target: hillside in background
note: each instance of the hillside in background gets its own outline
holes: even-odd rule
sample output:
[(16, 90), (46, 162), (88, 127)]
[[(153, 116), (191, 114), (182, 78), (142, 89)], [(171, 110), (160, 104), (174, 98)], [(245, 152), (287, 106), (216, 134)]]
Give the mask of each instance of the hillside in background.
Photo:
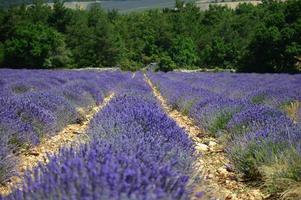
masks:
[[(65, 0), (65, 6), (69, 8), (76, 8), (89, 9), (92, 5), (96, 4), (100, 4), (103, 8), (108, 9), (117, 9), (123, 11), (141, 10), (145, 9), (158, 8), (170, 8), (175, 6), (175, 0), (105, 0), (99, 1), (93, 0), (95, 1), (87, 0)], [(3, 7), (8, 7), (12, 5), (18, 5), (23, 3), (28, 4), (33, 4), (35, 0), (0, 0), (0, 6)], [(44, 1), (48, 3), (53, 6), (53, 0), (46, 0)]]
[[(147, 10), (154, 9), (175, 8), (176, 5), (175, 0), (130, 0), (120, 1), (109, 0), (107, 1), (91, 1), (65, 2), (65, 6), (72, 9), (81, 8), (79, 9), (87, 10), (96, 5), (100, 5), (106, 10), (118, 9), (121, 12), (130, 12)], [(256, 5), (262, 2), (257, 0), (240, 0), (242, 1), (236, 0), (185, 0), (186, 3), (193, 2), (201, 9), (199, 10), (205, 10), (209, 9), (209, 6), (212, 5), (227, 6), (230, 8), (235, 8), (241, 3), (247, 2)], [(53, 6), (53, 3), (49, 3), (48, 5)]]
[[(139, 11), (148, 9), (161, 8), (175, 8), (175, 0), (104, 0), (100, 1), (94, 0), (96, 1), (86, 0), (65, 0), (65, 6), (68, 8), (75, 9), (77, 8), (85, 10), (89, 9), (95, 5), (101, 5), (104, 9), (109, 10), (116, 9), (122, 12), (126, 12)], [(261, 2), (257, 0), (185, 0), (185, 2), (195, 2), (198, 7), (202, 10), (206, 10), (209, 9), (209, 5), (213, 4), (218, 5), (222, 5), (222, 6), (226, 5), (231, 8), (237, 7), (239, 3), (244, 2), (249, 2), (253, 4), (257, 4)], [(31, 4), (35, 1), (31, 0), (0, 0), (0, 7), (6, 8), (13, 5), (19, 5), (23, 3), (27, 4)], [(47, 5), (53, 6), (53, 0), (44, 0), (49, 4)]]
[[(24, 3), (25, 4), (33, 4), (35, 0), (0, 0), (0, 6), (3, 7), (7, 7), (15, 5), (19, 5)], [(87, 0), (63, 0), (66, 2), (91, 2), (89, 3), (100, 2), (95, 0), (94, 1), (88, 0)], [(105, 1), (121, 1), (119, 2), (126, 1), (132, 1), (130, 0), (102, 0)], [(51, 3), (55, 2), (53, 1), (55, 0), (44, 0), (44, 2)]]

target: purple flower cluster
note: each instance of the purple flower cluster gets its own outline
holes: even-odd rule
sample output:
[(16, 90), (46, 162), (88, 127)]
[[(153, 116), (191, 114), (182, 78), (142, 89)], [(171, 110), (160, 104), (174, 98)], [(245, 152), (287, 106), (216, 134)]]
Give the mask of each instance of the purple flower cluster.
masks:
[(80, 72), (70, 71), (17, 70), (3, 69), (0, 72), (0, 132), (1, 137), (0, 156), (0, 183), (6, 181), (13, 171), (14, 159), (13, 153), (18, 151), (18, 149), (37, 144), (40, 142), (41, 137), (54, 134), (68, 124), (76, 122), (80, 120), (80, 115), (77, 111), (79, 107), (84, 108), (100, 103), (107, 94), (119, 83), (123, 80), (129, 79), (130, 75), (117, 72), (94, 72), (84, 71)]
[(83, 199), (89, 200), (100, 199), (188, 199), (185, 189), (189, 178), (171, 169), (169, 165), (160, 165), (154, 162), (148, 163), (140, 160), (139, 156), (126, 152), (118, 152), (107, 143), (98, 140), (92, 142), (88, 145), (82, 146), (78, 149), (65, 149), (57, 156), (52, 158), (47, 166), (41, 166), (32, 171), (35, 175), (33, 178), (27, 177), (23, 191), (19, 190), (4, 199), (68, 199), (72, 200)]
[[(301, 166), (301, 152), (300, 148), (301, 140), (301, 126), (300, 121), (294, 122), (289, 116), (283, 108), (291, 102), (297, 101), (301, 102), (301, 75), (273, 74), (266, 74), (262, 75), (254, 74), (208, 73), (183, 73), (174, 72), (166, 74), (159, 74), (148, 73), (148, 75), (156, 85), (163, 95), (174, 108), (178, 109), (191, 117), (202, 128), (217, 136), (223, 135), (228, 139), (228, 154), (233, 161), (238, 170), (242, 171), (248, 176), (259, 176), (265, 173), (258, 171), (264, 166), (271, 166), (277, 162), (286, 163), (282, 171), (277, 174), (281, 178), (293, 179), (295, 181), (301, 180), (300, 170)], [(284, 155), (294, 155), (294, 160), (289, 156)], [(299, 109), (296, 114), (298, 116)]]
[(291, 126), (292, 124), (292, 120), (291, 120), (287, 117), (280, 111), (269, 107), (258, 105), (248, 105), (250, 106), (245, 106), (242, 110), (234, 115), (233, 116), (227, 125), (228, 130), (231, 131), (237, 131), (241, 130), (245, 128), (257, 128), (266, 127), (272, 125), (277, 125), (273, 123), (275, 122), (279, 122), (281, 123), (277, 126), (287, 125), (285, 126)]
[(201, 181), (193, 178), (193, 164), (195, 159), (193, 143), (188, 137), (186, 133), (171, 120), (162, 109), (144, 81), (142, 74), (137, 74), (135, 78), (123, 84), (115, 90), (116, 94), (112, 101), (93, 118), (87, 131), (90, 136), (90, 142), (77, 148), (66, 148), (61, 150), (60, 154), (50, 158), (49, 164), (38, 167), (26, 177), (24, 187), (20, 190), (16, 191), (4, 199), (106, 199), (143, 199), (147, 200), (158, 199), (189, 199), (192, 189), (192, 183)]

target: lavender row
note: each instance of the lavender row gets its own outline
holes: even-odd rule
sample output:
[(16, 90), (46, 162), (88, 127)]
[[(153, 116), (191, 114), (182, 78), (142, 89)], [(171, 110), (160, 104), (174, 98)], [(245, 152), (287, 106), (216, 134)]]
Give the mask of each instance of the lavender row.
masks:
[(289, 103), (293, 101), (301, 101), (301, 75), (277, 74), (242, 74), (220, 73), (203, 73), (201, 77), (198, 73), (174, 73), (171, 78), (180, 82), (182, 81), (194, 88), (205, 89), (233, 100), (240, 100), (245, 103), (249, 103), (271, 107), (280, 110)]
[(5, 182), (14, 172), (14, 167), (17, 161), (14, 155), (20, 150), (38, 144), (43, 137), (54, 134), (69, 123), (79, 123), (82, 117), (79, 108), (87, 109), (89, 107), (100, 103), (103, 99), (118, 82), (129, 77), (129, 75), (109, 72), (103, 73), (90, 72), (58, 71), (24, 70), (18, 70), (2, 69), (0, 72), (0, 140), (0, 183)]
[[(264, 179), (271, 190), (276, 191), (282, 191), (287, 189), (301, 180), (301, 134), (300, 121), (297, 123), (288, 117), (286, 113), (282, 110), (282, 106), (295, 101), (300, 101), (300, 85), (301, 75), (261, 75), (245, 74), (247, 75), (224, 73), (219, 74), (201, 73), (179, 73), (157, 74), (148, 73), (152, 80), (157, 86), (170, 105), (188, 115), (201, 127), (217, 137), (222, 137), (227, 139), (227, 151), (237, 170), (244, 173), (247, 178), (256, 179)], [(280, 180), (287, 180), (287, 184), (280, 184)], [(254, 94), (260, 94), (265, 96), (258, 97)], [(282, 83), (277, 87), (278, 83)]]
[(68, 148), (62, 149), (59, 155), (50, 158), (49, 164), (35, 168), (33, 175), (26, 176), (26, 183), (22, 191), (16, 191), (5, 199), (124, 199), (188, 199), (193, 188), (193, 183), (201, 180), (194, 179), (193, 164), (195, 158), (193, 144), (182, 129), (164, 113), (153, 96), (150, 89), (142, 79), (142, 74), (138, 74), (134, 79), (123, 84), (123, 86), (116, 89), (116, 95), (110, 103), (93, 118), (88, 130), (91, 140), (88, 144), (83, 145), (78, 148)]

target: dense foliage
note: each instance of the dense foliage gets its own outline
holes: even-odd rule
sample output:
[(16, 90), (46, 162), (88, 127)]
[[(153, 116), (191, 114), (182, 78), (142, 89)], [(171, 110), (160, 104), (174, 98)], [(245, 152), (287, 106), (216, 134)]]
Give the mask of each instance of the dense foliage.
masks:
[(286, 197), (294, 197), (299, 200), (301, 196), (300, 190), (301, 172), (301, 94), (301, 75), (278, 75), (239, 74), (221, 73), (217, 74), (203, 73), (180, 73), (152, 74), (148, 74), (160, 90), (163, 95), (174, 108), (179, 110), (193, 119), (198, 126), (215, 136), (223, 138), (226, 142), (227, 152), (237, 170), (245, 174), (248, 179), (256, 180), (261, 179), (265, 181), (265, 185), (272, 192), (286, 191)]
[(203, 12), (193, 4), (189, 3), (185, 5), (177, 0), (177, 9), (153, 10), (121, 14), (114, 10), (106, 12), (97, 5), (88, 11), (66, 9), (60, 0), (56, 0), (53, 10), (38, 0), (30, 7), (21, 6), (0, 11), (0, 62), (2, 67), (28, 68), (87, 67), (107, 67), (118, 66), (126, 70), (137, 70), (155, 61), (164, 72), (177, 68), (232, 68), (245, 72), (294, 72), (301, 68), (296, 64), (301, 54), (301, 0), (290, 0), (283, 2), (268, 0), (257, 6), (249, 4), (242, 4), (234, 10), (225, 7), (211, 6), (209, 10)]
[(0, 72), (0, 159), (0, 183), (7, 181), (10, 176), (14, 173), (16, 159), (15, 155), (19, 153), (19, 151), (38, 144), (42, 138), (52, 135), (63, 128), (67, 125), (73, 123), (80, 123), (82, 117), (79, 108), (86, 110), (92, 105), (99, 104), (112, 88), (114, 88), (118, 82), (126, 80), (128, 76), (117, 72), (105, 72), (107, 73), (87, 72), (53, 71), (34, 71), (18, 70), (20, 71), (2, 69)]

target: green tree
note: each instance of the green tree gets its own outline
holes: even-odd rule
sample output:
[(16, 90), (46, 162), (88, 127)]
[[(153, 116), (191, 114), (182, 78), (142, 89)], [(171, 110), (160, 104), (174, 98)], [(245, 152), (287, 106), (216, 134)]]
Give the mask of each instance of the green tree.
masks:
[(52, 12), (50, 6), (46, 5), (44, 0), (33, 0), (33, 4), (27, 8), (27, 12), (26, 12), (28, 16), (28, 19), (34, 23), (39, 23), (48, 24), (48, 19)]
[[(64, 0), (55, 0), (53, 9), (44, 4), (44, 0), (35, 0), (31, 6), (20, 6), (0, 11), (0, 40), (3, 45), (4, 62), (16, 67), (37, 66), (53, 67), (57, 66), (94, 67), (121, 66), (125, 69), (134, 70), (139, 69), (153, 62), (161, 63), (162, 69), (166, 66), (179, 67), (191, 67), (195, 65), (209, 67), (237, 68), (241, 71), (248, 72), (294, 72), (296, 61), (301, 55), (301, 0), (289, 0), (284, 2), (272, 0), (264, 0), (262, 4), (256, 6), (246, 3), (239, 5), (235, 10), (220, 6), (211, 6), (207, 11), (202, 11), (193, 3), (187, 3), (183, 1), (176, 1), (176, 9), (152, 10), (120, 14), (115, 10), (107, 12), (95, 4), (90, 10), (71, 9), (64, 7)], [(43, 30), (39, 30), (38, 26), (43, 26)], [(49, 38), (53, 33), (54, 39)], [(24, 26), (29, 23), (29, 27)]]
[(198, 60), (197, 47), (195, 42), (189, 37), (181, 36), (177, 36), (173, 41), (173, 46), (171, 49), (171, 53), (173, 61), (180, 67), (191, 66), (196, 65)]
[(68, 59), (64, 61), (59, 59), (67, 58), (63, 34), (62, 35), (55, 30), (51, 28), (41, 24), (32, 24), (24, 23), (16, 27), (11, 38), (5, 41), (4, 46), (4, 53), (5, 57), (4, 62), (5, 66), (20, 68), (28, 67), (33, 68), (66, 67), (68, 63), (65, 63)]
[(204, 65), (210, 68), (217, 67), (227, 68), (231, 68), (235, 67), (237, 57), (239, 57), (239, 49), (238, 44), (235, 43), (235, 40), (228, 42), (227, 42), (221, 37), (213, 37), (211, 41), (203, 50), (201, 56), (201, 61), (202, 65)]
[(157, 71), (167, 72), (172, 71), (175, 69), (176, 69), (176, 65), (173, 60), (172, 60), (170, 56), (163, 54), (160, 57), (159, 68), (158, 66)]
[(26, 9), (27, 8), (23, 5), (19, 7), (15, 7), (8, 9), (9, 10), (3, 12), (0, 23), (0, 41), (4, 41), (10, 38), (13, 34), (15, 27), (24, 22), (29, 21)]
[(66, 32), (66, 28), (71, 22), (73, 15), (72, 17), (72, 12), (71, 10), (64, 7), (64, 1), (62, 0), (54, 0), (53, 10), (51, 14), (48, 19), (48, 23), (55, 28), (60, 32), (64, 33)]
[(255, 33), (253, 38), (247, 48), (247, 51), (241, 62), (240, 70), (248, 72), (294, 72), (297, 70), (295, 65), (296, 61), (295, 57), (301, 54), (301, 15), (297, 13), (301, 10), (301, 2), (293, 0), (286, 3), (271, 1), (264, 1), (263, 7), (266, 11), (262, 21), (262, 25), (255, 29)]
[(80, 11), (76, 11), (75, 16), (70, 24), (67, 28), (67, 43), (72, 52), (74, 63), (77, 67), (111, 67), (116, 65), (120, 59), (120, 50), (123, 46), (118, 33), (113, 34), (113, 25), (110, 23), (104, 10), (98, 7), (94, 7), (88, 12)]
[(281, 36), (280, 32), (279, 31), (276, 27), (272, 27), (268, 28), (269, 27), (262, 26), (256, 30), (256, 33), (250, 45), (249, 45), (247, 53), (244, 58), (244, 65), (242, 69), (242, 71), (249, 72), (275, 72), (276, 70), (277, 64), (277, 60), (275, 56), (277, 56), (279, 49), (277, 44), (280, 42)]
[(213, 38), (210, 44), (206, 45), (206, 46), (202, 52), (202, 63), (207, 66), (215, 67), (218, 66), (220, 67), (224, 65), (224, 61), (227, 53), (227, 49), (226, 45), (224, 41), (221, 37), (215, 37), (217, 38)]
[(175, 3), (175, 7), (180, 10), (181, 9), (183, 9), (185, 4), (185, 2), (181, 0), (176, 0)]

